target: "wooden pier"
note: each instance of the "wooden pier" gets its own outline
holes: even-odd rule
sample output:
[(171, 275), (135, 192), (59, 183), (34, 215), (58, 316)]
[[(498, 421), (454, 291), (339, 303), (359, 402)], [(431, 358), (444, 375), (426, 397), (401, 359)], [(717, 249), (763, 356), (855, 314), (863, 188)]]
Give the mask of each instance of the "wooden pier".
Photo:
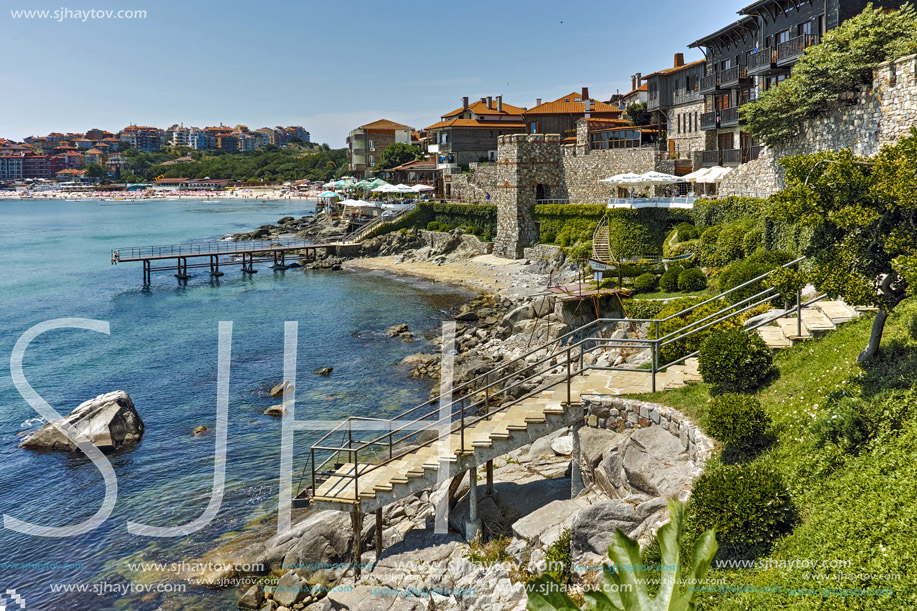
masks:
[(268, 241), (225, 241), (159, 246), (133, 247), (112, 249), (111, 264), (138, 262), (142, 263), (144, 285), (150, 285), (153, 272), (172, 271), (179, 280), (186, 280), (190, 277), (188, 269), (208, 269), (212, 277), (224, 276), (222, 267), (239, 265), (244, 274), (256, 274), (255, 262), (271, 262), (270, 267), (276, 270), (283, 270), (298, 264), (287, 264), (286, 255), (295, 255), (298, 259), (315, 260), (321, 251), (325, 254), (336, 253), (341, 243), (314, 244), (302, 240), (292, 241)]

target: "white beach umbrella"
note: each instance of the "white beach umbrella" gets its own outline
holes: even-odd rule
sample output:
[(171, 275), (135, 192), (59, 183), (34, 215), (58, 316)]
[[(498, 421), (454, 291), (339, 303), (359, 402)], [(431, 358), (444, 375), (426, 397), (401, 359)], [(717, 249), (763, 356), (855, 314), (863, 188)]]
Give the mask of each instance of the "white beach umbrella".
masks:
[(399, 184), (394, 186), (392, 192), (397, 193), (416, 193), (410, 186), (403, 184)]
[(632, 173), (623, 173), (600, 180), (599, 182), (615, 185), (627, 185), (642, 184), (641, 177), (643, 175)]
[(411, 189), (415, 192), (422, 192), (433, 191), (434, 187), (428, 185), (420, 184), (415, 184)]
[(702, 180), (709, 172), (711, 168), (703, 168), (701, 169), (686, 175), (681, 178), (689, 182), (696, 182), (701, 183), (704, 181)]
[(392, 193), (397, 192), (396, 187), (390, 184), (385, 184), (372, 190), (373, 192), (384, 193)]
[(716, 166), (710, 169), (702, 182), (710, 184), (716, 184), (722, 181), (733, 169), (720, 166)]
[(640, 184), (647, 185), (666, 185), (682, 183), (686, 182), (685, 178), (654, 171), (651, 171), (640, 175)]

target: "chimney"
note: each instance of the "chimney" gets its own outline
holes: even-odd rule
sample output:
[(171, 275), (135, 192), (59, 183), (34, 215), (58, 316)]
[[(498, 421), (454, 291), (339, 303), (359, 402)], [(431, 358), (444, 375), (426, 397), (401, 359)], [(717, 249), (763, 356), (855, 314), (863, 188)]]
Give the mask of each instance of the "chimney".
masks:
[(542, 103), (542, 99), (537, 97), (535, 105), (538, 106), (540, 106)]
[(503, 111), (503, 97), (504, 96), (500, 95), (496, 97), (496, 108), (497, 112), (502, 113)]
[(482, 97), (481, 99), (480, 97), (480, 102), (485, 104), (487, 103), (487, 99), (486, 97)]
[(489, 109), (493, 109), (493, 100), (492, 96), (487, 96), (487, 108)]
[(677, 68), (681, 67), (685, 65), (684, 58), (684, 54), (682, 53), (676, 53), (674, 56), (674, 67)]
[(584, 102), (589, 99), (589, 92), (588, 87), (583, 87), (582, 90), (581, 94), (581, 98)]
[(463, 105), (463, 110), (467, 110), (469, 106), (469, 97), (465, 95), (462, 99)]

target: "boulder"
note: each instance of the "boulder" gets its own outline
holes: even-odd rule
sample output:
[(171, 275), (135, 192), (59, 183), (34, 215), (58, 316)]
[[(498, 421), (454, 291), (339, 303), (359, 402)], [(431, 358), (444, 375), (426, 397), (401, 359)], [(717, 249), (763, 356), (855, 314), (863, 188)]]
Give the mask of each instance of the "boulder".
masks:
[(608, 545), (611, 543), (617, 527), (626, 533), (630, 532), (641, 523), (632, 506), (618, 500), (611, 500), (594, 504), (578, 512), (572, 521), (571, 532), (571, 552), (574, 558), (580, 558), (585, 555), (592, 554), (606, 557)]
[(265, 415), (281, 417), (285, 414), (285, 408), (284, 404), (280, 404), (269, 407), (267, 410), (263, 411)]
[(272, 598), (282, 607), (292, 607), (307, 597), (310, 593), (310, 588), (308, 583), (300, 578), (294, 571), (289, 571), (279, 578), (275, 586), (272, 587)]
[(199, 436), (204, 434), (205, 433), (209, 430), (207, 426), (202, 425), (193, 429), (192, 434), (194, 436)]
[(334, 368), (332, 367), (326, 367), (315, 371), (315, 374), (321, 376), (328, 377), (332, 373)]
[(691, 481), (694, 468), (689, 456), (679, 440), (661, 427), (650, 427), (636, 430), (624, 445), (622, 465), (630, 489), (644, 493), (650, 496), (670, 497), (677, 496)]
[[(352, 531), (349, 513), (328, 510), (315, 513), (294, 529), (301, 533), (293, 544), (283, 556), (282, 564), (288, 567), (295, 566), (300, 574), (307, 578), (314, 572), (310, 567), (333, 565), (337, 563), (346, 563), (350, 561), (349, 557), (352, 546)], [(278, 546), (282, 544), (278, 541)]]
[(383, 331), (390, 337), (394, 337), (409, 331), (409, 328), (407, 324), (397, 324), (399, 325), (394, 325), (387, 328)]
[(559, 437), (553, 440), (551, 444), (551, 448), (557, 456), (571, 456), (573, 452), (573, 439), (572, 435), (567, 435), (565, 436)]
[(506, 314), (501, 322), (501, 326), (512, 328), (520, 321), (527, 320), (534, 318), (535, 314), (534, 308), (529, 304), (525, 304), (518, 307)]
[(241, 597), (238, 602), (238, 606), (240, 609), (251, 610), (259, 609), (264, 601), (264, 597), (261, 588), (257, 585), (252, 585)]
[(609, 446), (613, 446), (619, 434), (615, 431), (588, 427), (583, 427), (578, 430), (582, 460), (585, 464), (589, 465), (594, 469), (599, 465), (606, 450)]
[(473, 311), (469, 311), (467, 312), (463, 312), (455, 316), (455, 320), (458, 321), (469, 322), (473, 322), (478, 320), (478, 314)]
[(589, 506), (585, 499), (577, 498), (569, 500), (556, 500), (523, 517), (512, 524), (512, 530), (515, 536), (528, 541), (532, 546), (543, 545), (549, 545), (558, 539), (563, 530), (570, 527), (579, 511)]
[(75, 432), (103, 451), (114, 451), (139, 443), (144, 432), (144, 424), (139, 416), (129, 395), (123, 391), (116, 391), (98, 396), (81, 404), (66, 417), (45, 425), (25, 438), (19, 446), (24, 448), (72, 451), (77, 451), (77, 445), (72, 441), (55, 425), (64, 423), (69, 425)]
[(293, 385), (286, 381), (285, 381), (272, 388), (270, 392), (270, 396), (275, 398), (283, 395), (288, 387), (292, 392), (293, 388)]
[(543, 317), (553, 313), (555, 305), (555, 298), (550, 295), (544, 295), (533, 300), (531, 305), (533, 309), (535, 316), (539, 317)]

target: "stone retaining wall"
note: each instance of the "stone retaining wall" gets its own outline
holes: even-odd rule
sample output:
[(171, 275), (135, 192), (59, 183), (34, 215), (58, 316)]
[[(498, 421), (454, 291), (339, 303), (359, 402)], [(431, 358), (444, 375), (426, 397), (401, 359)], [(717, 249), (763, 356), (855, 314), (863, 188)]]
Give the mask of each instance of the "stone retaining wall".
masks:
[(583, 395), (581, 399), (586, 413), (586, 426), (623, 432), (630, 429), (660, 426), (678, 439), (696, 465), (704, 465), (713, 452), (715, 444), (698, 426), (678, 411), (662, 405), (608, 395)]
[[(493, 242), (482, 242), (477, 236), (465, 234), (461, 236), (461, 247), (476, 253), (479, 255), (484, 254), (490, 254), (493, 249)], [(428, 247), (437, 248), (451, 238), (450, 234), (446, 232), (440, 232), (421, 230), (419, 234)]]
[(917, 122), (917, 55), (911, 55), (878, 65), (875, 70), (872, 87), (860, 91), (853, 104), (837, 108), (820, 117), (805, 122), (800, 135), (786, 142), (768, 148), (759, 159), (738, 167), (725, 178), (718, 190), (720, 195), (730, 195), (768, 197), (785, 187), (783, 171), (778, 161), (786, 156), (811, 154), (823, 151), (835, 151), (850, 148), (855, 155), (869, 157), (876, 155), (882, 147), (908, 135)]

